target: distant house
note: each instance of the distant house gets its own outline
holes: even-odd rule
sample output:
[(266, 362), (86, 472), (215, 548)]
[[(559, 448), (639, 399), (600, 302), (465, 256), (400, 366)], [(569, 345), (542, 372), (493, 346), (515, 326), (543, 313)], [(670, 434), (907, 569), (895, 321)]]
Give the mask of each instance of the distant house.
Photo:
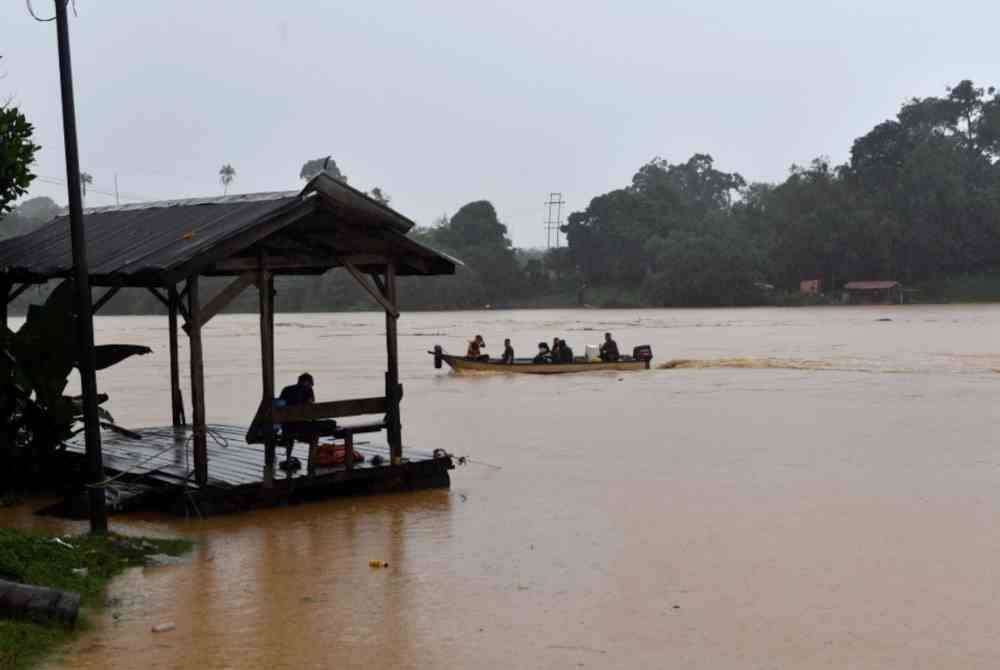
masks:
[(800, 293), (804, 295), (814, 295), (812, 296), (820, 295), (822, 290), (822, 279), (807, 279), (800, 282)]
[(846, 283), (844, 288), (848, 301), (854, 304), (889, 303), (895, 303), (902, 304), (904, 300), (904, 295), (902, 286), (898, 281), (890, 280), (882, 281), (854, 281)]

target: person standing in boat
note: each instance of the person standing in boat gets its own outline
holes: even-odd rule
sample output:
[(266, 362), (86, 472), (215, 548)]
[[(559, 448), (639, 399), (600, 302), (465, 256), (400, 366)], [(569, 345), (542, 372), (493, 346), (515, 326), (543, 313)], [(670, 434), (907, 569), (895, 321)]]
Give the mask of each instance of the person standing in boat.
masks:
[[(297, 422), (290, 422), (281, 425), (282, 442), (286, 450), (286, 457), (283, 468), (290, 471), (301, 467), (299, 460), (292, 458), (295, 439), (308, 442), (310, 446), (310, 454), (318, 442), (318, 436), (308, 433), (308, 424)], [(280, 407), (292, 407), (315, 403), (314, 386), (314, 379), (310, 373), (306, 372), (299, 376), (297, 383), (283, 388), (275, 404)]]
[(502, 364), (514, 364), (515, 354), (509, 338), (504, 339), (504, 350), (502, 358)]
[(469, 342), (466, 357), (472, 360), (487, 361), (489, 360), (488, 354), (485, 353), (486, 342), (482, 336), (478, 334)]
[(618, 347), (610, 332), (605, 333), (605, 340), (601, 345), (599, 351), (599, 356), (602, 361), (609, 362), (615, 362), (619, 361), (620, 355)]

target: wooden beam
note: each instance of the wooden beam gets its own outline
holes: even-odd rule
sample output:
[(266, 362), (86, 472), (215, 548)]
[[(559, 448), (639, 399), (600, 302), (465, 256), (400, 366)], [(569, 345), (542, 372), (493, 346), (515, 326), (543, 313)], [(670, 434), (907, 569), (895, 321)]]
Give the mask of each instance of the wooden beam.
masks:
[[(12, 285), (6, 281), (0, 281), (0, 297), (2, 297), (2, 305), (0, 305), (0, 333), (5, 333), (8, 327), (9, 311), (9, 303), (8, 296)], [(1, 384), (7, 380), (0, 380)], [(0, 429), (0, 433), (4, 433), (3, 429)], [(0, 355), (4, 355), (1, 350)]]
[(35, 284), (25, 283), (19, 286), (8, 293), (7, 298), (7, 304), (13, 301), (21, 295), (29, 288)]
[[(334, 259), (320, 258), (302, 255), (287, 255), (273, 256), (269, 255), (266, 260), (266, 266), (269, 271), (288, 270), (327, 269), (333, 267), (335, 263)], [(257, 271), (259, 267), (257, 258), (238, 257), (223, 260), (214, 265), (210, 271), (217, 272), (238, 272)]]
[[(184, 317), (185, 321), (189, 321), (190, 317), (189, 310), (185, 307), (184, 302), (188, 294), (187, 287), (180, 293), (176, 304), (179, 314)], [(169, 313), (170, 305), (170, 301), (168, 297), (163, 295), (156, 287), (149, 286), (145, 288), (160, 302), (166, 307)]]
[(385, 414), (388, 409), (388, 403), (386, 397), (372, 397), (365, 398), (315, 403), (273, 409), (273, 422), (281, 423), (285, 422), (308, 421), (374, 414)]
[(193, 414), (193, 450), (195, 469), (195, 481), (200, 486), (206, 486), (208, 479), (205, 403), (204, 368), (200, 317), (201, 309), (199, 303), (199, 277), (195, 275), (187, 279), (187, 295), (191, 317), (189, 323), (191, 327), (189, 331), (191, 374), (191, 390)]
[(153, 287), (146, 287), (150, 294), (151, 294), (169, 310), (170, 306), (170, 302), (168, 298), (161, 293), (157, 288)]
[[(399, 465), (402, 460), (402, 451), (399, 382), (397, 325), (399, 312), (386, 310), (385, 320), (386, 327), (387, 362), (386, 385), (386, 397), (388, 402), (387, 423), (387, 436), (390, 448), (390, 460), (393, 465)], [(396, 285), (396, 267), (394, 262), (389, 262), (386, 267), (385, 278), (385, 299), (391, 305), (397, 304)]]
[(121, 287), (113, 287), (107, 290), (92, 306), (92, 313), (97, 314), (100, 309), (118, 293)]
[(178, 309), (181, 302), (175, 285), (168, 288), (169, 295), (168, 310), (169, 340), (172, 426), (179, 427), (186, 424), (183, 401), (180, 384), (178, 336)]
[[(221, 290), (218, 294), (203, 307), (199, 316), (199, 321), (201, 328), (205, 325), (229, 304), (250, 285), (257, 281), (257, 273), (247, 272), (238, 277)], [(190, 321), (182, 327), (190, 335)]]
[(198, 256), (167, 273), (167, 281), (177, 281), (187, 276), (198, 274), (223, 260), (234, 256), (252, 246), (259, 241), (311, 215), (317, 210), (318, 200), (313, 197), (290, 205), (285, 211), (278, 214), (266, 214), (258, 223), (227, 239), (212, 245)]
[(354, 264), (341, 258), (341, 264), (355, 280), (377, 303), (383, 307), (387, 314), (391, 314), (394, 318), (398, 318), (399, 314), (398, 310), (395, 305), (380, 292), (369, 284), (365, 279), (363, 275)]

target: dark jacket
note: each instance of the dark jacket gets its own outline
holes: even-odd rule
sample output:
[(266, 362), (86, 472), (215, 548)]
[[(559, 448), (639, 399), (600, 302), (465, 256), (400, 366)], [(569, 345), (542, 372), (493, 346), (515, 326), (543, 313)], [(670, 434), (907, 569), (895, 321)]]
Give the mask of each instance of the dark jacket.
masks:
[(600, 349), (600, 358), (605, 361), (617, 361), (620, 359), (620, 355), (617, 343), (612, 339), (601, 344)]
[(285, 406), (291, 407), (308, 404), (315, 401), (313, 389), (307, 386), (297, 384), (284, 387), (279, 395), (279, 399), (284, 402)]

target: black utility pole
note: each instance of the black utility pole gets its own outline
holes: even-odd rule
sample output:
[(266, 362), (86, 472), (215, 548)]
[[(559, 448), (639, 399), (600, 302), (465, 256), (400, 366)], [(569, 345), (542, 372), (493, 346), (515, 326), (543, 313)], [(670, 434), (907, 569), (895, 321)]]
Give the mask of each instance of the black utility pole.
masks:
[[(79, 163), (67, 16), (67, 0), (55, 0), (67, 179), (76, 297), (78, 360), (83, 401), (88, 479), (93, 486), (104, 479), (98, 410), (94, 347), (93, 318), (82, 204)], [(90, 486), (89, 494), (90, 533), (102, 534), (107, 532), (107, 519), (104, 487)]]

